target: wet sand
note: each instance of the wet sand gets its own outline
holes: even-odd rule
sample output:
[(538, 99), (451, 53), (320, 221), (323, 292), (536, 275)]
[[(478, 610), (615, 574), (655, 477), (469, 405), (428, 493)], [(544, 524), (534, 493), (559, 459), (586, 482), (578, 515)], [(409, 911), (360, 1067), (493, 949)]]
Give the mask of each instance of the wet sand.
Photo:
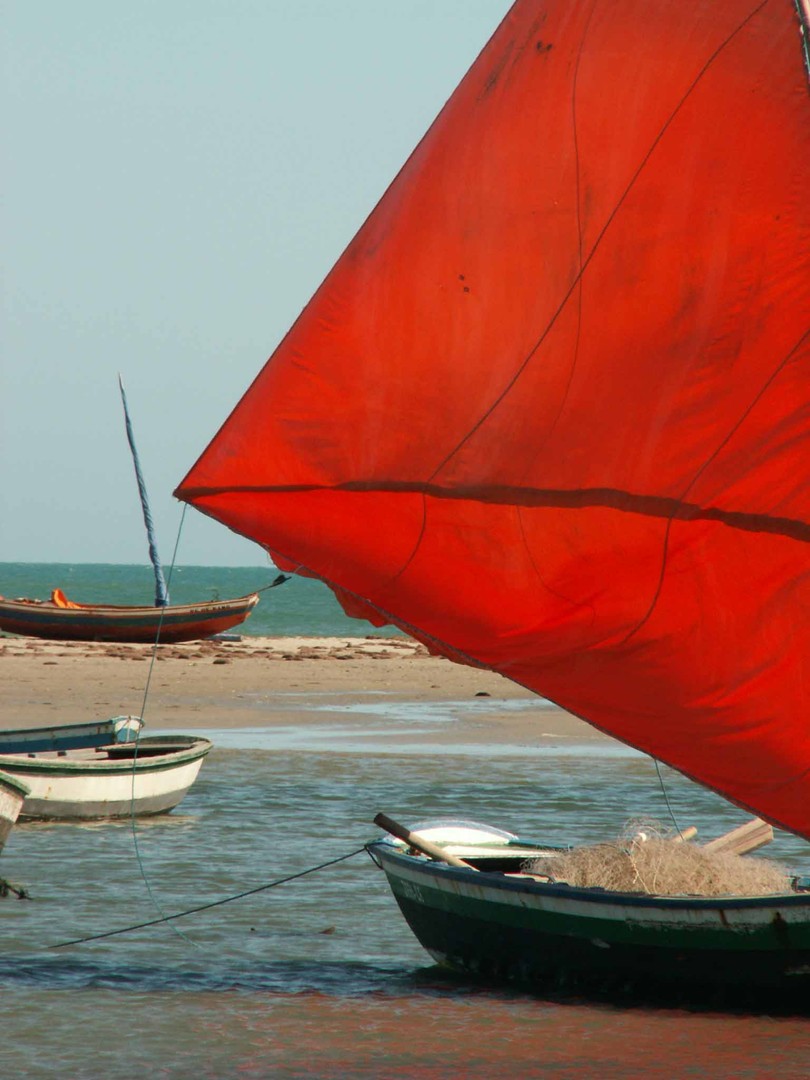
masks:
[[(424, 647), (406, 638), (254, 638), (160, 646), (154, 655), (152, 646), (50, 641), (2, 636), (0, 640), (0, 728), (9, 729), (82, 722), (124, 714), (143, 715), (150, 731), (297, 727), (312, 726), (322, 737), (325, 725), (343, 730), (351, 723), (360, 737), (364, 726), (377, 729), (391, 709), (409, 702), (423, 719), (430, 716), (432, 703), (450, 721), (419, 728), (418, 737), (433, 743), (526, 744), (550, 738), (581, 742), (612, 742), (594, 729), (499, 675), (432, 657)], [(407, 739), (407, 728), (395, 723), (390, 733)]]

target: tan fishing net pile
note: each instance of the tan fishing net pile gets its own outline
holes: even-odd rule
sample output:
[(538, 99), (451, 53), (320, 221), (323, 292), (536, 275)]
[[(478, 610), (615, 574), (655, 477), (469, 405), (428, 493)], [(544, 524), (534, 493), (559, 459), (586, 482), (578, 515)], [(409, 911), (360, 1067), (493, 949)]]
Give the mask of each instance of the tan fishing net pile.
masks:
[(671, 896), (757, 896), (790, 891), (791, 883), (788, 870), (769, 860), (720, 852), (705, 852), (698, 845), (680, 841), (657, 826), (645, 824), (642, 829), (631, 825), (617, 840), (530, 861), (524, 868), (527, 873), (547, 876), (552, 880), (579, 887), (597, 887), (615, 891)]

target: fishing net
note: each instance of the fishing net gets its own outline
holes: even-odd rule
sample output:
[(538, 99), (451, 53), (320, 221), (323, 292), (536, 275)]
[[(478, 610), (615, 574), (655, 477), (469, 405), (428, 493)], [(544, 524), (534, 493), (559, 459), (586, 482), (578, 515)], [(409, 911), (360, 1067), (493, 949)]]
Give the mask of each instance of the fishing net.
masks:
[(707, 852), (695, 844), (683, 842), (659, 826), (646, 823), (641, 827), (631, 824), (617, 840), (532, 860), (525, 865), (526, 872), (578, 887), (596, 887), (614, 891), (669, 896), (755, 896), (791, 891), (791, 878), (787, 869), (770, 860), (724, 852)]

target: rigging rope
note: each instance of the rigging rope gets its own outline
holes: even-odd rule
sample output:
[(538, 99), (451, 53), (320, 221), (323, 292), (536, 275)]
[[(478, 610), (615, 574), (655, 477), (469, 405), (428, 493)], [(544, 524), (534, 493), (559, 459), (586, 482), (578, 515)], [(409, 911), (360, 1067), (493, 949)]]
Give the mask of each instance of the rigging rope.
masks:
[(664, 799), (675, 829), (682, 840), (684, 840), (683, 832), (679, 826), (668, 798), (661, 771), (659, 762), (655, 757), (653, 759)]
[(267, 585), (255, 590), (257, 593), (261, 593), (284, 583), (290, 579), (290, 575), (286, 575), (280, 572), (273, 581)]
[[(362, 847), (318, 865), (222, 899), (201, 905), (170, 915), (102, 933), (87, 936), (47, 946), (48, 949), (57, 949), (102, 939), (157, 925), (217, 907), (258, 893), (305, 876), (347, 860), (367, 850), (367, 844)], [(185, 937), (181, 932), (180, 936)]]

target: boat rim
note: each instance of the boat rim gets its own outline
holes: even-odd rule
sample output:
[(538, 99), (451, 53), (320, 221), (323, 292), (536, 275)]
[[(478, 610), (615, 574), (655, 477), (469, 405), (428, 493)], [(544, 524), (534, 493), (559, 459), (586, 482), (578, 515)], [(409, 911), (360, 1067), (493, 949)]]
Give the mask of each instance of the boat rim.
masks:
[[(388, 837), (381, 837), (367, 844), (366, 849), (375, 864), (387, 872), (384, 862), (389, 861), (425, 876), (471, 884), (477, 887), (512, 893), (521, 892), (600, 905), (612, 903), (628, 907), (683, 910), (688, 909), (715, 910), (768, 908), (773, 906), (810, 907), (810, 887), (796, 886), (795, 891), (749, 896), (726, 895), (709, 897), (684, 894), (670, 896), (614, 891), (598, 887), (573, 886), (562, 882), (543, 882), (530, 877), (513, 878), (497, 872), (455, 866), (408, 853), (406, 844)], [(517, 860), (520, 856), (520, 848), (516, 844), (507, 849)], [(536, 851), (535, 845), (527, 845), (526, 851)]]

